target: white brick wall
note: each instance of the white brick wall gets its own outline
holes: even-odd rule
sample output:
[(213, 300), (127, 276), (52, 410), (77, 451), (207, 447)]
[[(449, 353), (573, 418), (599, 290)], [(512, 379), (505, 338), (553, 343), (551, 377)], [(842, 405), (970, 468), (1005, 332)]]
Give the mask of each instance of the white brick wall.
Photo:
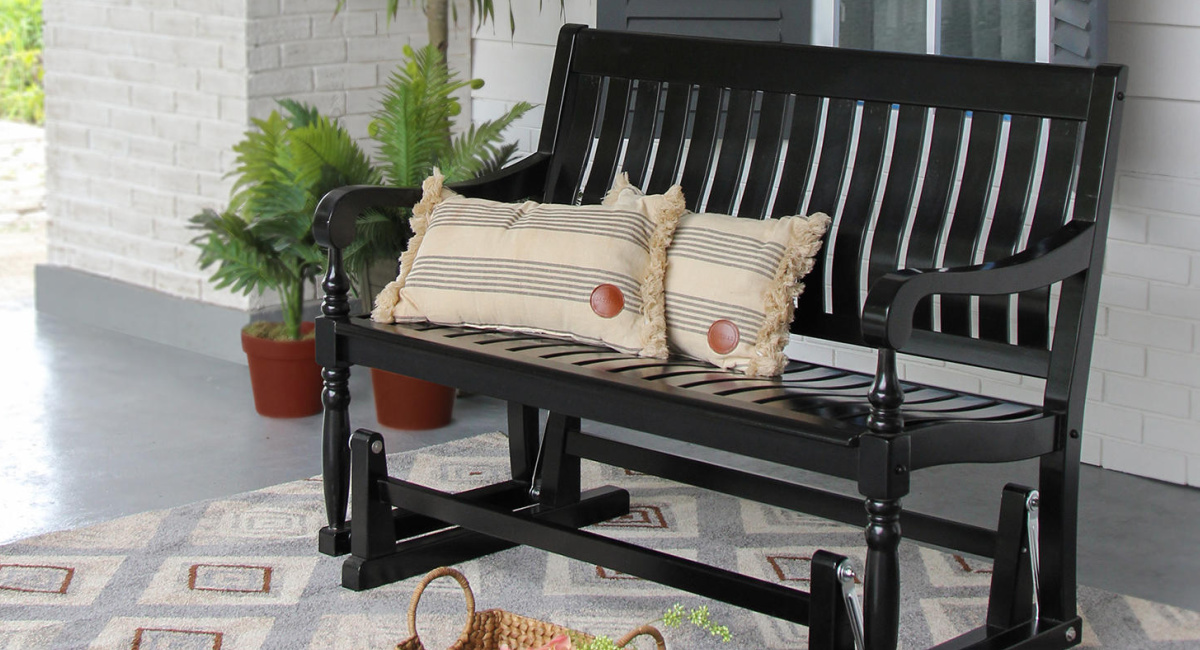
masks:
[(1200, 12), (1193, 0), (1146, 0), (1110, 3), (1109, 58), (1131, 67), (1104, 290), (1106, 328), (1097, 340), (1095, 368), (1104, 381), (1103, 402), (1089, 402), (1086, 433), (1099, 443), (1099, 465), (1173, 482), (1200, 485), (1200, 401), (1195, 398), (1200, 381), (1200, 235)]
[[(1141, 0), (1110, 3), (1110, 59), (1130, 65), (1130, 77), (1110, 238), (1085, 426), (1084, 462), (1168, 481), (1200, 486), (1200, 296), (1200, 4), (1193, 0)], [(544, 102), (556, 34), (564, 18), (552, 7), (539, 14), (534, 7), (515, 2), (517, 33), (512, 35), (505, 24), (483, 30), (474, 37), (473, 76), (484, 78), (488, 85), (473, 93), (475, 119), (493, 118), (517, 100)], [(908, 361), (900, 366), (907, 379), (970, 387), (999, 397), (1040, 402), (1042, 382), (966, 372), (951, 365)], [(857, 350), (797, 340), (788, 349), (790, 356), (866, 371), (874, 370), (874, 357)], [(536, 110), (508, 133), (526, 152), (535, 148), (542, 113)], [(567, 0), (566, 20), (595, 25), (595, 3), (590, 0)]]
[[(273, 296), (250, 299), (211, 289), (197, 265), (187, 220), (203, 207), (223, 208), (232, 181), (224, 177), (234, 166), (232, 147), (249, 127), (251, 117), (266, 117), (279, 98), (292, 97), (315, 105), (326, 114), (340, 118), (362, 141), (382, 83), (402, 56), (402, 45), (423, 43), (426, 23), (421, 11), (401, 1), (398, 16), (388, 24), (384, 0), (351, 0), (336, 18), (331, 15), (335, 3), (322, 0), (128, 0), (119, 4), (103, 0), (47, 0), (44, 7), (48, 162), (49, 262), (213, 304), (244, 309), (275, 301)], [(469, 60), (469, 28), (464, 22), (451, 34), (451, 58), (463, 68)]]
[(553, 56), (559, 28), (565, 23), (596, 25), (596, 0), (566, 0), (563, 9), (555, 2), (545, 2), (539, 12), (539, 3), (517, 0), (512, 3), (516, 27), (515, 33), (510, 29), (508, 21), (502, 17), (496, 24), (490, 23), (474, 34), (472, 45), (472, 77), (484, 79), (485, 86), (471, 94), (473, 118), (478, 121), (496, 118), (519, 101), (529, 101), (537, 106), (512, 126), (505, 134), (506, 140), (518, 142), (520, 151), (526, 153), (535, 150), (543, 116), (542, 104), (546, 101)]

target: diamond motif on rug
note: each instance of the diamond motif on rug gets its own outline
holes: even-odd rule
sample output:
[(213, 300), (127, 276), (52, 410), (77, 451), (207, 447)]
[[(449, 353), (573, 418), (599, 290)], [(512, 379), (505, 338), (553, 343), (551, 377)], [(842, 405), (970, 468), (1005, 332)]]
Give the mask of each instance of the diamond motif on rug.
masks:
[(0, 605), (34, 605), (87, 606), (92, 604), (114, 575), (124, 560), (124, 556), (60, 556), (38, 555), (0, 555)]
[(315, 557), (263, 556), (228, 556), (218, 557), (180, 556), (166, 558), (139, 599), (139, 604), (156, 605), (222, 605), (231, 606), (292, 605), (297, 604), (319, 559)]
[(126, 649), (138, 650), (257, 650), (263, 647), (275, 621), (269, 617), (221, 618), (214, 617), (116, 617), (109, 622), (88, 648), (92, 650)]

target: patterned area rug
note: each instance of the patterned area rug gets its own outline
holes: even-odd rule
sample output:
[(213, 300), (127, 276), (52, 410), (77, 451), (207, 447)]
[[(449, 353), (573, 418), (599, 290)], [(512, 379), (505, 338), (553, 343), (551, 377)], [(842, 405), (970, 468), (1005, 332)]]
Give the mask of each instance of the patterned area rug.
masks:
[[(417, 578), (359, 594), (338, 587), (342, 559), (317, 554), (315, 532), (323, 523), (320, 480), (311, 479), (175, 509), (145, 513), (86, 528), (50, 534), (0, 547), (0, 649), (70, 648), (144, 650), (172, 648), (213, 650), (390, 648), (408, 636), (405, 611)], [(847, 555), (863, 566), (863, 544), (860, 530), (585, 462), (585, 486), (612, 484), (630, 489), (635, 508), (629, 517), (594, 528), (599, 532), (782, 583), (806, 588), (809, 556), (819, 547)], [(592, 633), (616, 636), (656, 617), (676, 602), (689, 608), (707, 603), (715, 620), (730, 627), (734, 640), (725, 646), (698, 630), (667, 630), (668, 648), (695, 650), (718, 647), (793, 650), (806, 647), (806, 629), (596, 567), (521, 547), (460, 566), (473, 586), (480, 609), (499, 608)], [(902, 552), (903, 572), (902, 648), (924, 648), (977, 626), (985, 615), (989, 564), (905, 543)], [(1081, 587), (1080, 599), (1086, 623), (1083, 647), (1167, 649), (1200, 647), (1200, 614), (1113, 593)], [(502, 434), (488, 434), (391, 457), (391, 473), (454, 492), (506, 478), (506, 440)], [(420, 636), (429, 648), (446, 648), (466, 620), (461, 592), (451, 580), (439, 580), (426, 592), (419, 612)]]

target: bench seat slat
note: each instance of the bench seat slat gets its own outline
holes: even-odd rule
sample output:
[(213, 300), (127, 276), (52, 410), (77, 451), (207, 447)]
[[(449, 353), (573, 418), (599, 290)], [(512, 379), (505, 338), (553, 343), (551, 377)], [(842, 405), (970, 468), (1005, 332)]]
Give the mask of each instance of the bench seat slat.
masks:
[[(865, 417), (870, 408), (866, 398), (873, 377), (868, 374), (793, 360), (780, 378), (750, 377), (689, 359), (645, 359), (603, 348), (570, 341), (515, 334), (422, 325), (380, 325), (360, 317), (338, 326), (339, 334), (355, 341), (387, 336), (386, 348), (405, 344), (436, 349), (439, 358), (452, 357), (454, 351), (495, 367), (524, 368), (527, 373), (551, 371), (578, 379), (587, 376), (604, 383), (622, 384), (657, 401), (667, 396), (687, 402), (697, 400), (709, 407), (718, 403), (750, 422), (775, 425), (790, 421), (796, 434), (843, 446), (854, 446), (857, 436), (867, 431)], [(1038, 407), (904, 381), (906, 429), (918, 437), (922, 431), (948, 427), (969, 431), (972, 423), (1026, 422), (1038, 418), (1054, 419)], [(399, 365), (392, 371), (419, 376), (421, 369)], [(482, 392), (513, 400), (516, 396), (468, 387), (472, 392)], [(579, 415), (604, 421), (605, 415)]]

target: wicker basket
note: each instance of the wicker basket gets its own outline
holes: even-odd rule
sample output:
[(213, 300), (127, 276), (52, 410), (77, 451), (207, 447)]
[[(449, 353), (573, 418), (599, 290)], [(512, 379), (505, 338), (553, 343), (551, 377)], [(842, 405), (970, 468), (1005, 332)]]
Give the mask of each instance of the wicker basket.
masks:
[[(591, 640), (591, 636), (554, 624), (496, 609), (476, 612), (474, 596), (467, 580), (461, 572), (449, 567), (442, 567), (432, 571), (424, 577), (414, 591), (408, 611), (408, 622), (410, 637), (396, 646), (396, 650), (427, 650), (416, 632), (416, 613), (421, 596), (428, 585), (435, 579), (448, 576), (454, 578), (462, 588), (465, 596), (467, 609), (467, 620), (461, 635), (447, 650), (499, 650), (501, 644), (506, 644), (515, 650), (539, 647), (564, 634)], [(623, 648), (636, 638), (643, 635), (651, 637), (657, 642), (657, 650), (666, 650), (665, 642), (660, 632), (652, 626), (644, 625), (633, 630), (617, 641), (618, 648)]]

